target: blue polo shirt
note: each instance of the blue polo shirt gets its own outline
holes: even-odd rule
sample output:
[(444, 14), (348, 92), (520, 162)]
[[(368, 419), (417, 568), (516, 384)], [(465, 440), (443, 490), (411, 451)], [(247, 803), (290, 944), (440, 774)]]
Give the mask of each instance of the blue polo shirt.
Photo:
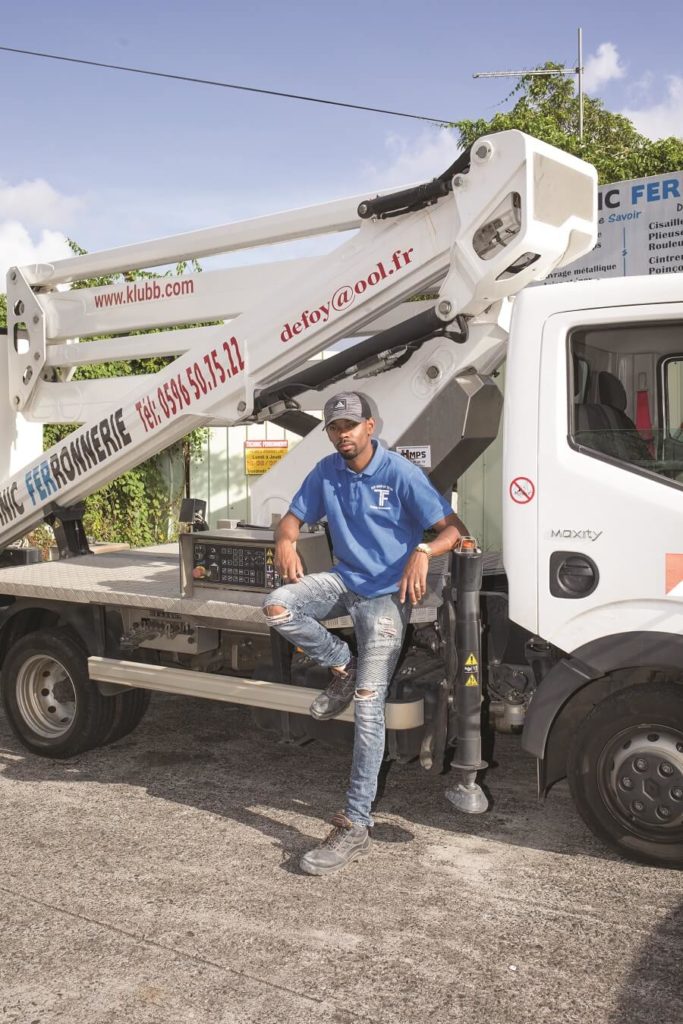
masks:
[(334, 568), (349, 590), (364, 596), (376, 596), (397, 591), (406, 561), (411, 552), (422, 539), (423, 531), (452, 512), (452, 508), (431, 484), (422, 471), (402, 456), (381, 447), (373, 440), (374, 453), (370, 463), (360, 472), (353, 471), (337, 451), (321, 460), (308, 475), (291, 502), (290, 511), (303, 522), (311, 524), (327, 516), (335, 556), (338, 561)]

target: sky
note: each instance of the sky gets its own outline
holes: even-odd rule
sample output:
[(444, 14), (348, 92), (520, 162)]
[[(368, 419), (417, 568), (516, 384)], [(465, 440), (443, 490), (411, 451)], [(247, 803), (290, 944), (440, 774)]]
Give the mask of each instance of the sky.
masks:
[[(456, 133), (422, 121), (130, 74), (0, 51), (0, 90), (4, 127), (0, 172), (0, 275), (10, 266), (57, 259), (66, 254), (66, 236), (92, 251), (427, 179), (443, 171), (457, 155)], [(487, 118), (505, 108), (514, 79), (474, 80), (473, 72), (533, 68), (549, 59), (576, 66), (578, 26), (584, 29), (585, 90), (631, 118), (639, 131), (654, 138), (683, 134), (683, 72), (680, 59), (683, 5), (647, 5), (629, 0), (577, 0), (573, 3), (439, 0), (329, 3), (324, 0), (192, 0), (119, 0), (114, 4), (68, 0), (19, 4), (3, 0), (1, 45), (313, 96), (443, 119)]]

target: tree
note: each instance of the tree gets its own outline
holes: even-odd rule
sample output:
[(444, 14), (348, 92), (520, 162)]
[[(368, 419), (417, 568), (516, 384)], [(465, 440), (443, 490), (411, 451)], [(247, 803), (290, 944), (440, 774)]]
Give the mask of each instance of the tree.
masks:
[[(483, 135), (510, 129), (517, 129), (582, 158), (596, 166), (600, 184), (683, 169), (683, 139), (671, 137), (654, 141), (638, 133), (631, 121), (623, 115), (608, 111), (601, 100), (584, 96), (584, 138), (580, 141), (578, 137), (579, 104), (572, 79), (559, 75), (540, 76), (528, 75), (523, 77), (507, 99), (518, 96), (511, 110), (495, 114), (491, 120), (460, 120), (452, 125), (459, 131), (459, 142), (464, 148)], [(541, 70), (558, 70), (562, 66), (547, 61)]]

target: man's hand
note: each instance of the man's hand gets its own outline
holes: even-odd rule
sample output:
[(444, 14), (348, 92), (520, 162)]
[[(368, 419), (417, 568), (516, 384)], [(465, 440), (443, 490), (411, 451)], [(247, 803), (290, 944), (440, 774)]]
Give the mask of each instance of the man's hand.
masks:
[(302, 563), (295, 546), (293, 542), (287, 539), (283, 539), (276, 542), (275, 557), (275, 567), (284, 581), (295, 583), (304, 575)]
[(404, 569), (399, 588), (399, 601), (404, 604), (407, 595), (412, 606), (416, 606), (426, 593), (429, 556), (425, 553), (414, 550), (411, 554)]
[(275, 567), (285, 583), (289, 582), (296, 583), (304, 575), (302, 563), (296, 551), (296, 542), (299, 537), (301, 522), (293, 513), (287, 512), (278, 523), (275, 533)]
[[(426, 594), (428, 565), (431, 557), (426, 553), (414, 550), (410, 555), (404, 569), (399, 586), (399, 602), (404, 603), (407, 596), (413, 606), (417, 605)], [(467, 529), (464, 524), (455, 513), (451, 513), (433, 524), (431, 529), (438, 535), (428, 544), (433, 556), (440, 555), (452, 550), (459, 538), (467, 535)]]

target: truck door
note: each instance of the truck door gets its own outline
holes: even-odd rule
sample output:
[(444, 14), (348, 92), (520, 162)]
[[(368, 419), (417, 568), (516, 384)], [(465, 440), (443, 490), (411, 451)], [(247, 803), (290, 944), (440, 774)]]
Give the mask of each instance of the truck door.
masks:
[(680, 303), (655, 306), (641, 305), (553, 315), (545, 322), (541, 346), (538, 436), (538, 629), (541, 636), (568, 653), (595, 638), (638, 630), (680, 633), (683, 628), (683, 316)]

